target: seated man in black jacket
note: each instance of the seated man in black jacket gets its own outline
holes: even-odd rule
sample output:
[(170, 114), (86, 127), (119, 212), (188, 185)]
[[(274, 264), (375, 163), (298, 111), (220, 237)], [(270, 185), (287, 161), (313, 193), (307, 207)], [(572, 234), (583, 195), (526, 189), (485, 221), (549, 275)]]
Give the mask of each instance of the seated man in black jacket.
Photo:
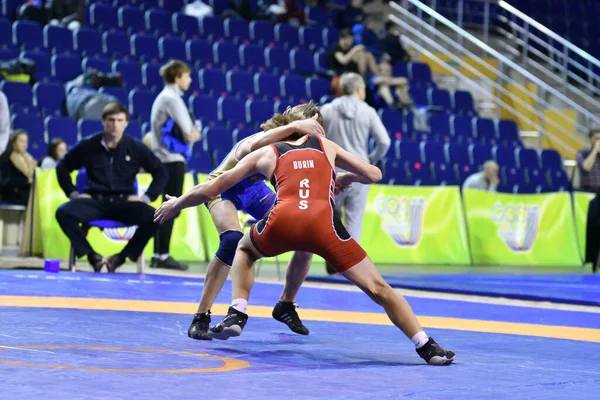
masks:
[[(133, 261), (137, 260), (150, 238), (154, 236), (157, 226), (153, 222), (154, 209), (148, 203), (162, 194), (166, 184), (167, 172), (160, 160), (141, 142), (123, 134), (130, 116), (126, 107), (118, 103), (109, 103), (104, 109), (102, 116), (104, 131), (83, 140), (69, 152), (65, 156), (58, 164), (56, 170), (59, 183), (64, 192), (72, 200), (59, 207), (56, 213), (56, 217), (62, 229), (70, 239), (77, 258), (86, 255), (95, 272), (99, 272), (105, 263), (109, 272), (113, 272), (129, 258)], [(86, 238), (80, 224), (98, 219), (108, 219), (139, 227), (121, 253), (111, 256), (106, 260), (93, 250)], [(141, 167), (154, 178), (145, 194), (141, 198), (136, 195), (135, 178)], [(71, 180), (70, 171), (85, 168), (87, 177), (85, 193), (78, 193)]]

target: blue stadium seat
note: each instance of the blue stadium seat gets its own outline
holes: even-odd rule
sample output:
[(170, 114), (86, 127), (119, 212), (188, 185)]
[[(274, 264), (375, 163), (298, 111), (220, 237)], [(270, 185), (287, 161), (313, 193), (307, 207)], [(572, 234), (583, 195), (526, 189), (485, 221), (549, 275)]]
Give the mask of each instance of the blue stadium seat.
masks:
[(223, 21), (220, 17), (206, 16), (200, 20), (200, 27), (201, 35), (207, 38), (211, 41), (216, 41), (220, 40), (225, 37), (225, 32), (224, 28)]
[(446, 186), (454, 185), (458, 185), (458, 182), (453, 166), (451, 165), (441, 163), (439, 164), (433, 164), (432, 167), (433, 172), (436, 181), (443, 185), (448, 185)]
[(112, 64), (112, 69), (114, 73), (119, 73), (122, 75), (124, 83), (126, 88), (134, 88), (138, 87), (142, 85), (142, 76), (140, 68), (138, 63), (134, 61), (114, 61)]
[(285, 75), (280, 78), (280, 83), (282, 94), (288, 98), (292, 97), (297, 100), (304, 100), (307, 98), (306, 87), (304, 78), (297, 75)]
[(130, 57), (131, 53), (131, 49), (129, 37), (123, 32), (104, 32), (102, 35), (103, 46), (105, 54), (118, 60), (119, 59)]
[(539, 161), (537, 152), (532, 149), (520, 148), (516, 150), (517, 162), (518, 167), (522, 169), (535, 169), (539, 168)]
[(247, 41), (250, 37), (250, 31), (249, 24), (246, 20), (238, 18), (229, 18), (224, 21), (225, 38), (237, 44), (241, 44)]
[(74, 32), (74, 45), (76, 50), (79, 54), (84, 55), (90, 56), (103, 54), (103, 49), (102, 36), (97, 30), (88, 28), (81, 28)]
[(311, 75), (315, 73), (315, 67), (313, 58), (311, 53), (306, 50), (302, 49), (294, 49), (290, 51), (290, 64), (292, 72), (302, 75), (306, 76)]
[(398, 149), (397, 152), (399, 159), (403, 162), (421, 162), (421, 155), (419, 147), (419, 143), (409, 140), (402, 140), (397, 142)]
[(249, 72), (241, 70), (229, 70), (226, 74), (227, 91), (232, 94), (236, 94), (245, 97), (254, 94), (254, 87), (253, 76)]
[(233, 147), (232, 133), (229, 129), (222, 127), (207, 127), (203, 129), (202, 139), (203, 143), (203, 147), (204, 151), (211, 153), (217, 149), (222, 149), (228, 151)]
[(188, 0), (161, 0), (159, 3), (160, 6), (166, 10), (171, 13), (177, 12), (182, 10), (184, 6), (188, 3)]
[(77, 124), (79, 133), (82, 139), (103, 131), (103, 125), (101, 120), (80, 119)]
[(526, 183), (523, 171), (513, 166), (502, 166), (500, 173), (503, 183), (511, 186), (518, 185), (522, 185)]
[(242, 44), (240, 47), (240, 57), (242, 65), (246, 68), (250, 68), (258, 70), (266, 65), (265, 58), (265, 51), (264, 47), (254, 44)]
[(35, 61), (35, 72), (33, 76), (36, 80), (40, 81), (45, 80), (50, 80), (52, 75), (51, 60), (49, 53), (45, 51), (41, 50), (36, 51), (32, 50), (28, 50), (20, 52), (19, 59), (29, 59)]
[(484, 118), (474, 118), (473, 122), (475, 126), (474, 128), (477, 137), (477, 141), (481, 144), (492, 145), (496, 145), (498, 142), (496, 134), (495, 124), (493, 120)]
[(306, 87), (308, 98), (309, 98), (315, 101), (319, 101), (322, 97), (327, 95), (331, 92), (331, 87), (330, 83), (327, 79), (311, 77), (306, 80)]
[(36, 161), (42, 159), (47, 155), (48, 147), (43, 137), (31, 137), (30, 135), (28, 143), (28, 151)]
[(428, 92), (428, 96), (429, 104), (432, 109), (436, 111), (451, 111), (452, 108), (450, 94), (447, 90), (430, 88)]
[(387, 162), (385, 166), (385, 175), (384, 179), (390, 184), (397, 185), (403, 185), (408, 184), (408, 179), (404, 163), (396, 160), (392, 160), (391, 162)]
[(420, 145), (421, 156), (423, 161), (429, 164), (433, 163), (440, 164), (444, 164), (446, 161), (445, 157), (444, 148), (441, 143), (433, 142), (421, 142)]
[(327, 48), (331, 48), (337, 46), (337, 45), (339, 41), (339, 30), (336, 28), (329, 27), (329, 28), (324, 29), (322, 33), (323, 45)]
[(313, 56), (313, 60), (317, 73), (324, 75), (328, 74), (327, 59), (327, 54), (323, 52), (316, 52)]
[(153, 8), (155, 9), (150, 9), (145, 12), (146, 29), (155, 35), (160, 36), (174, 32), (173, 31), (171, 16), (171, 13), (163, 9)]
[(44, 134), (45, 129), (43, 119), (37, 115), (29, 114), (13, 114), (11, 120), (13, 130), (22, 129), (28, 132), (30, 138), (39, 138), (44, 139), (45, 135)]
[(108, 73), (112, 72), (112, 68), (110, 63), (107, 58), (85, 57), (82, 61), (81, 68), (82, 66), (82, 71), (93, 70), (104, 73)]
[(229, 149), (225, 150), (225, 149), (218, 148), (213, 151), (211, 155), (212, 155), (213, 163), (216, 165), (220, 165), (223, 161), (229, 152), (230, 151)]
[(18, 48), (12, 47), (0, 47), (0, 60), (4, 61), (13, 59), (18, 58), (19, 54), (19, 52)]
[(429, 100), (427, 90), (428, 89), (424, 87), (414, 86), (409, 86), (409, 95), (412, 100), (417, 107), (425, 106), (429, 106)]
[(456, 90), (453, 94), (453, 107), (456, 113), (459, 115), (471, 116), (472, 117), (476, 115), (473, 98), (470, 92), (466, 91)]
[(141, 9), (145, 11), (147, 10), (154, 9), (158, 8), (160, 4), (159, 3), (165, 0), (137, 0), (137, 2)]
[(140, 126), (136, 120), (130, 119), (130, 120), (125, 130), (125, 134), (134, 138), (138, 140), (142, 140), (143, 138), (143, 133)]
[(46, 117), (44, 122), (46, 131), (48, 134), (48, 140), (50, 141), (55, 138), (59, 137), (63, 139), (69, 147), (75, 145), (79, 140), (76, 123), (70, 117), (52, 116)]
[(267, 47), (264, 51), (265, 58), (267, 66), (271, 68), (276, 69), (281, 76), (291, 69), (289, 51), (280, 47), (273, 46), (275, 47)]
[(34, 102), (35, 102), (37, 108), (41, 111), (43, 115), (63, 115), (63, 104), (65, 100), (65, 91), (63, 86), (56, 82), (37, 82), (33, 87)]
[(570, 187), (570, 181), (565, 171), (561, 168), (562, 169), (549, 169), (548, 174), (550, 180), (552, 189), (556, 191), (568, 191)]
[(217, 103), (219, 120), (224, 122), (228, 121), (231, 126), (237, 126), (240, 124), (244, 125), (247, 121), (245, 101), (231, 96), (223, 96), (218, 99)]
[(256, 95), (264, 96), (269, 98), (273, 98), (281, 96), (281, 89), (280, 85), (279, 80), (275, 75), (268, 73), (256, 73), (254, 76), (254, 86)]
[(499, 120), (497, 126), (498, 134), (500, 143), (504, 146), (515, 147), (522, 147), (522, 143), (520, 139), (517, 126), (515, 122), (511, 120)]
[(457, 170), (459, 178), (459, 183), (462, 185), (467, 178), (473, 174), (478, 172), (477, 166), (465, 164), (466, 165), (461, 165), (457, 166)]
[(160, 57), (160, 54), (158, 44), (158, 40), (154, 36), (134, 34), (130, 37), (130, 42), (132, 53), (132, 55), (145, 62), (153, 60), (158, 61)]
[(232, 138), (234, 144), (239, 142), (244, 139), (252, 135), (257, 132), (254, 129), (250, 128), (237, 128), (233, 130)]
[(211, 155), (203, 149), (203, 141), (195, 142), (193, 149), (191, 158), (188, 164), (190, 170), (199, 173), (209, 174), (215, 167), (213, 163)]
[(282, 23), (276, 24), (274, 29), (275, 35), (275, 41), (277, 45), (290, 49), (296, 48), (299, 44), (299, 29), (295, 26), (290, 24)]
[(433, 82), (430, 68), (428, 64), (421, 63), (417, 62), (410, 62), (408, 65), (408, 70), (410, 81), (411, 87), (416, 86), (422, 87), (426, 87), (435, 86)]
[(482, 166), (486, 161), (494, 159), (493, 153), (493, 149), (491, 146), (474, 144), (469, 146), (469, 150), (471, 157), (471, 164), (478, 166)]
[(401, 61), (399, 62), (398, 62), (392, 66), (392, 73), (394, 77), (404, 77), (408, 78), (409, 74), (408, 73), (408, 64), (405, 62)]
[(412, 162), (408, 163), (408, 171), (410, 179), (412, 183), (420, 186), (429, 185), (433, 183), (430, 171), (427, 165), (418, 161), (416, 162)]
[(450, 119), (446, 114), (432, 114), (429, 121), (431, 130), (431, 132), (435, 137), (440, 138), (440, 141), (447, 141), (443, 138), (448, 138), (451, 136)]
[(71, 31), (67, 28), (58, 26), (50, 25), (46, 25), (43, 30), (44, 45), (47, 49), (51, 50), (53, 49), (58, 52), (70, 52), (74, 51), (73, 35)]
[(199, 71), (199, 81), (201, 90), (207, 93), (212, 93), (217, 96), (227, 91), (227, 86), (225, 76), (221, 70), (217, 69), (210, 69), (206, 68)]
[(17, 105), (29, 108), (33, 108), (33, 96), (32, 89), (30, 85), (26, 83), (17, 82), (4, 80), (5, 81), (0, 82), (0, 90), (6, 95), (9, 105)]
[(218, 121), (217, 99), (211, 96), (201, 94), (190, 96), (189, 103), (189, 107), (193, 114), (196, 119), (201, 119), (204, 125), (207, 125), (207, 123)]
[(451, 120), (452, 132), (453, 136), (460, 142), (470, 144), (475, 142), (473, 127), (472, 118), (467, 116), (453, 116), (449, 119)]
[(113, 96), (117, 98), (121, 104), (122, 104), (126, 107), (130, 106), (129, 105), (129, 93), (127, 89), (118, 87), (102, 87), (97, 91), (100, 93), (105, 93)]
[(5, 47), (12, 46), (12, 34), (11, 30), (12, 28), (11, 24), (7, 19), (1, 18), (0, 19), (0, 48)]
[(391, 138), (398, 139), (402, 139), (402, 133), (404, 132), (403, 121), (403, 117), (401, 112), (397, 110), (385, 109), (379, 109), (379, 115), (381, 120), (389, 134)]
[(457, 143), (445, 143), (445, 153), (446, 159), (450, 164), (455, 165), (466, 165), (470, 164), (470, 160), (468, 147), (466, 145)]
[(259, 125), (271, 118), (273, 114), (274, 104), (271, 100), (265, 100), (253, 99), (246, 102), (246, 110), (249, 117), (250, 122), (254, 124)]
[(234, 66), (240, 65), (239, 47), (230, 42), (226, 41), (218, 42), (213, 44), (213, 56), (215, 63), (220, 64), (227, 64), (228, 69)]
[(293, 106), (294, 105), (290, 102), (286, 100), (279, 100), (274, 102), (274, 113), (278, 113), (281, 114), (289, 107)]
[(324, 27), (328, 26), (328, 16), (327, 9), (323, 7), (316, 7), (306, 6), (305, 9), (306, 22), (311, 25), (315, 25), (320, 27)]
[(187, 57), (186, 53), (185, 42), (178, 37), (164, 36), (158, 40), (159, 52), (160, 58), (166, 61), (176, 59), (174, 60), (178, 60), (185, 61)]
[(209, 1), (209, 5), (213, 8), (213, 12), (217, 15), (221, 15), (224, 11), (233, 7), (232, 0), (207, 0)]
[(319, 49), (323, 47), (323, 41), (322, 34), (323, 30), (322, 27), (306, 26), (302, 26), (299, 30), (299, 40), (301, 45), (306, 48), (314, 51)]
[(197, 18), (183, 14), (183, 13), (178, 12), (172, 15), (172, 24), (174, 32), (179, 35), (184, 39), (198, 38), (200, 35), (199, 21)]
[(149, 90), (145, 89), (134, 89), (129, 93), (129, 97), (130, 113), (134, 119), (138, 117), (143, 121), (149, 121), (150, 119), (152, 105), (156, 96), (154, 93)]
[(90, 26), (95, 28), (101, 31), (107, 31), (111, 29), (119, 29), (118, 9), (111, 5), (97, 2), (90, 5)]
[(163, 79), (160, 75), (160, 69), (162, 65), (158, 63), (144, 63), (142, 66), (142, 79), (143, 85), (149, 89), (157, 91), (162, 89), (163, 83), (164, 85)]
[(250, 36), (251, 40), (264, 46), (269, 45), (275, 41), (274, 32), (274, 28), (272, 23), (268, 21), (260, 20), (255, 20), (250, 22), (249, 26), (250, 32)]
[(200, 66), (204, 67), (214, 62), (213, 56), (212, 45), (207, 40), (203, 39), (191, 39), (186, 41), (186, 53), (188, 61), (194, 63), (199, 63)]
[(493, 151), (495, 159), (500, 166), (510, 168), (515, 168), (517, 165), (515, 156), (515, 152), (513, 148), (508, 148), (496, 146)]
[(515, 193), (522, 194), (534, 194), (538, 192), (538, 188), (535, 186), (526, 183), (522, 183), (515, 186)]
[(538, 169), (532, 169), (534, 168), (527, 170), (527, 176), (529, 184), (535, 187), (539, 188), (548, 186), (548, 182), (546, 174), (542, 170)]
[(542, 150), (540, 157), (543, 170), (553, 169), (562, 169), (562, 162), (560, 154), (555, 150), (549, 149)]
[(144, 12), (140, 8), (136, 7), (127, 6), (123, 6), (118, 8), (118, 14), (119, 28), (123, 31), (127, 31), (129, 34), (142, 33), (146, 30), (146, 25), (145, 21)]
[(43, 34), (41, 25), (35, 22), (20, 20), (13, 23), (12, 28), (12, 35), (14, 44), (27, 50), (39, 50), (43, 48)]

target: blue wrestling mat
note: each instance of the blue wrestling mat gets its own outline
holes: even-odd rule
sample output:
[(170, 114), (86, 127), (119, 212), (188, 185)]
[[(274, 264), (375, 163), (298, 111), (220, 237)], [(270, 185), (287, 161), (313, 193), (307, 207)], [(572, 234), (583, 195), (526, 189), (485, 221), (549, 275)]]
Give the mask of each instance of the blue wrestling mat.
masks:
[[(456, 363), (446, 367), (427, 366), (416, 354), (412, 343), (390, 324), (380, 308), (358, 291), (303, 286), (298, 297), (300, 315), (311, 332), (309, 336), (297, 336), (269, 315), (282, 290), (281, 284), (256, 283), (250, 298), (249, 321), (241, 337), (225, 341), (195, 341), (186, 336), (203, 284), (203, 280), (155, 275), (66, 273), (50, 274), (38, 271), (0, 271), (0, 372), (2, 379), (0, 398), (14, 400), (38, 398), (49, 399), (249, 399), (395, 399), (403, 397), (418, 399), (479, 399), (493, 397), (497, 399), (591, 399), (597, 394), (600, 371), (592, 367), (586, 354), (596, 354), (600, 349), (600, 313), (448, 300), (420, 297), (407, 297), (427, 332), (439, 342), (457, 353)], [(230, 302), (231, 288), (228, 281), (213, 310), (213, 321), (217, 323)]]
[[(600, 275), (566, 274), (491, 274), (481, 273), (479, 274), (418, 274), (388, 275), (384, 276), (386, 280), (392, 287), (399, 288), (433, 291), (448, 293), (497, 297), (527, 300), (555, 302), (559, 303), (600, 306)], [(350, 284), (346, 279), (340, 276), (309, 276), (306, 280), (313, 281)]]

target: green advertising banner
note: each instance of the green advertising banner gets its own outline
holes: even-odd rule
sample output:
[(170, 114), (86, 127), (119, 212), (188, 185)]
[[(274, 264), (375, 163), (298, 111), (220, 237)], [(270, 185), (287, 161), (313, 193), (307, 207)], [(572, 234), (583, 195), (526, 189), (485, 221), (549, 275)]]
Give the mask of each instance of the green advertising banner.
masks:
[(494, 265), (546, 265), (581, 266), (581, 260), (577, 242), (569, 193), (539, 194), (532, 195), (496, 193), (474, 190), (464, 190), (463, 197), (465, 206), (472, 258), (475, 264)]
[(459, 189), (455, 187), (405, 187), (382, 185), (371, 185), (369, 192), (362, 233), (361, 244), (375, 263), (406, 264), (470, 264), (470, 259), (467, 236)]
[(575, 223), (581, 258), (582, 262), (585, 258), (587, 217), (590, 202), (596, 195), (592, 193), (580, 192), (575, 192), (573, 195), (573, 204)]
[[(60, 259), (68, 259), (70, 248), (70, 243), (58, 224), (55, 217), (56, 211), (60, 205), (68, 201), (57, 181), (55, 171), (49, 170), (36, 172), (36, 205), (43, 245), (43, 253), (45, 258)], [(173, 257), (181, 261), (197, 261), (205, 258), (205, 253), (200, 234), (197, 208), (185, 209), (175, 221), (170, 247), (170, 251)], [(106, 229), (102, 232), (98, 229), (90, 229), (87, 238), (94, 249), (103, 256), (109, 256), (118, 252), (123, 248), (127, 241), (135, 232), (135, 227), (114, 229)], [(152, 179), (149, 174), (138, 174), (138, 180), (139, 194), (142, 195), (148, 187)], [(191, 189), (194, 185), (192, 174), (186, 174), (184, 182), (184, 191)], [(145, 248), (144, 254), (147, 260), (153, 256), (153, 238)], [(161, 204), (163, 198), (159, 198), (150, 205), (156, 208)], [(72, 178), (75, 179), (77, 172), (73, 172)]]

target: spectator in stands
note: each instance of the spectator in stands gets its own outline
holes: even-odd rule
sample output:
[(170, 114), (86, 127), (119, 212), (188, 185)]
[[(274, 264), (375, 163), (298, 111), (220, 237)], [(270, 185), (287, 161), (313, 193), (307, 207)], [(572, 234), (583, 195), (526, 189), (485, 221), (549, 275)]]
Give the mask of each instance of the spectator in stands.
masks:
[(47, 17), (50, 24), (57, 25), (63, 25), (74, 31), (81, 27), (83, 21), (85, 4), (85, 0), (46, 0), (45, 7), (47, 11)]
[(395, 22), (389, 21), (385, 23), (385, 28), (387, 33), (384, 39), (384, 47), (385, 51), (391, 58), (390, 63), (391, 61), (392, 66), (401, 61), (406, 62), (410, 62), (411, 58), (409, 53), (405, 50), (402, 44), (401, 39), (400, 32), (398, 31)]
[[(150, 238), (155, 234), (157, 227), (153, 221), (154, 209), (148, 204), (163, 193), (167, 177), (166, 170), (157, 157), (139, 141), (123, 134), (129, 120), (128, 109), (119, 103), (110, 103), (105, 107), (102, 117), (104, 131), (81, 141), (58, 163), (56, 170), (58, 181), (65, 194), (71, 200), (59, 207), (56, 213), (57, 220), (63, 231), (70, 240), (77, 257), (86, 255), (89, 262), (96, 272), (100, 272), (105, 263), (109, 272), (113, 272), (129, 258), (134, 262), (139, 257)], [(138, 227), (133, 236), (121, 252), (110, 257), (106, 260), (91, 247), (80, 224), (87, 221), (109, 219)], [(151, 174), (154, 179), (142, 197), (137, 196), (134, 183), (140, 167)], [(83, 194), (78, 192), (71, 179), (71, 172), (82, 168), (86, 170), (86, 187)]]
[(487, 191), (492, 192), (496, 192), (499, 182), (498, 171), (499, 173), (499, 167), (497, 163), (493, 160), (489, 160), (484, 163), (483, 171), (473, 174), (466, 179), (463, 185), (463, 189), (473, 189)]
[(367, 16), (364, 21), (356, 24), (352, 29), (354, 41), (354, 45), (363, 45), (372, 54), (376, 57), (382, 56), (383, 48), (383, 43), (375, 31), (374, 21), (372, 17)]
[(97, 89), (103, 86), (123, 87), (123, 82), (122, 77), (118, 74), (102, 74), (91, 70), (83, 73), (74, 79), (65, 84), (65, 90), (67, 94), (66, 101), (66, 106), (68, 114), (73, 120), (77, 121), (80, 119), (101, 119), (105, 106), (111, 103), (118, 102), (117, 98), (109, 94), (97, 92)]
[[(194, 121), (187, 108), (182, 98), (183, 93), (188, 90), (192, 80), (190, 74), (191, 70), (186, 63), (178, 60), (171, 60), (159, 70), (166, 86), (153, 102), (151, 113), (152, 141), (152, 149), (156, 155), (166, 167), (168, 178), (164, 193), (177, 197), (182, 194), (184, 177), (187, 169), (186, 165), (191, 156), (193, 144), (201, 139), (201, 124)], [(168, 223), (160, 225), (155, 242), (155, 254), (151, 263), (151, 268), (165, 268), (181, 270), (187, 270), (188, 266), (178, 262), (171, 257), (169, 249), (173, 225), (173, 219)]]
[(10, 136), (10, 127), (11, 123), (10, 114), (10, 110), (7, 98), (5, 94), (0, 91), (0, 154), (3, 154), (5, 152)]
[(13, 133), (11, 140), (11, 148), (6, 151), (10, 152), (8, 157), (4, 157), (1, 163), (2, 175), (2, 195), (3, 201), (14, 204), (26, 205), (28, 200), (35, 169), (37, 164), (34, 158), (27, 152), (28, 148), (28, 133), (23, 130), (18, 130)]
[[(371, 78), (372, 90), (377, 93), (389, 107), (400, 108), (404, 107), (409, 108), (411, 105), (410, 97), (408, 91), (408, 82), (407, 78), (401, 77), (392, 77), (392, 65), (385, 59), (379, 63), (379, 74)], [(399, 100), (399, 104), (398, 105), (393, 95), (395, 94)]]
[(576, 156), (580, 179), (581, 189), (585, 191), (596, 193), (596, 197), (590, 202), (587, 216), (586, 239), (586, 262), (592, 262), (594, 272), (598, 271), (600, 244), (600, 198), (597, 193), (600, 193), (600, 159), (599, 155), (600, 149), (600, 129), (594, 129), (589, 132), (590, 148), (579, 151)]
[(58, 137), (51, 140), (48, 149), (48, 154), (40, 162), (40, 166), (42, 170), (51, 169), (55, 169), (59, 161), (66, 155), (67, 149), (66, 142), (61, 138)]
[(338, 44), (329, 52), (328, 59), (328, 67), (337, 74), (340, 75), (346, 72), (353, 72), (358, 73), (364, 77), (369, 69), (372, 74), (377, 74), (378, 68), (374, 56), (365, 49), (364, 45), (354, 45), (354, 38), (352, 33), (349, 29), (341, 30)]
[[(344, 95), (321, 107), (326, 135), (328, 139), (338, 144), (345, 150), (373, 164), (377, 163), (386, 153), (391, 143), (387, 132), (376, 111), (365, 102), (366, 86), (362, 77), (355, 73), (346, 73), (340, 77), (340, 89)], [(336, 207), (344, 210), (346, 229), (356, 241), (360, 241), (363, 220), (368, 191), (368, 185), (354, 184), (350, 188), (336, 196)], [(368, 142), (371, 134), (376, 142), (376, 147), (373, 152), (369, 153)], [(328, 265), (326, 270), (331, 274), (335, 273), (334, 269)]]
[(340, 26), (343, 28), (351, 28), (357, 23), (364, 20), (366, 14), (363, 9), (364, 1), (362, 0), (352, 0), (350, 6), (344, 9), (340, 14)]

